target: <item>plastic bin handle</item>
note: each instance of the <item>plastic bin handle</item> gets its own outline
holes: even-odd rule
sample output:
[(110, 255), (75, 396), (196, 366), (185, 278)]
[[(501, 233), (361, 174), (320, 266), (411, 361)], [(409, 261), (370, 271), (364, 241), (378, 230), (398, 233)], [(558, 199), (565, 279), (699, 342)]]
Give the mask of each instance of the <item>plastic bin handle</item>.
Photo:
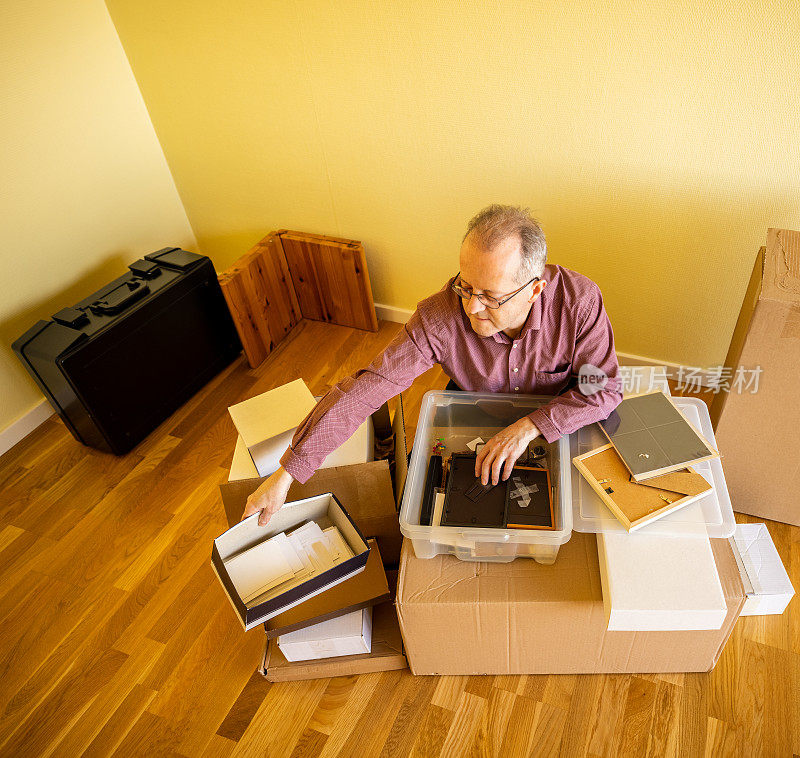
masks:
[(468, 535), (462, 532), (461, 535), (463, 539), (472, 543), (473, 545), (478, 542), (492, 542), (494, 543), (502, 540), (502, 542), (508, 542), (510, 538), (510, 534), (497, 529), (490, 531), (471, 531)]

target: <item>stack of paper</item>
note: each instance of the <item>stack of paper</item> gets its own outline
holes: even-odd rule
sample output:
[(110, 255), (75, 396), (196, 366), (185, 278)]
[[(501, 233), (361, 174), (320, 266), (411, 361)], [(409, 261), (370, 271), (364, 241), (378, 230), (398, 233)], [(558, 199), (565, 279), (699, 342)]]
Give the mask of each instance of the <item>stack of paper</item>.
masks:
[(309, 521), (287, 534), (282, 532), (226, 560), (225, 567), (241, 599), (247, 604), (268, 592), (270, 597), (280, 594), (315, 575), (323, 572), (355, 555), (335, 525), (323, 530), (315, 522)]

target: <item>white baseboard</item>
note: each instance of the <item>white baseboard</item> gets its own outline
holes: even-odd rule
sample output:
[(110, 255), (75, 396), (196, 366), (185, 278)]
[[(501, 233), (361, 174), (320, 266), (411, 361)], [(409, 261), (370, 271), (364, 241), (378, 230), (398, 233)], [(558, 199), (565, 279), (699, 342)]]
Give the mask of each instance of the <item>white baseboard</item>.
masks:
[(407, 309), (399, 308), (382, 304), (374, 303), (377, 318), (382, 320), (399, 323), (406, 323), (414, 311)]
[[(665, 366), (667, 379), (675, 381), (685, 377), (685, 372), (692, 367), (683, 367), (679, 364), (655, 358), (642, 356), (618, 351), (617, 356), (621, 365), (640, 366)], [(406, 323), (414, 311), (376, 303), (375, 307), (378, 318), (383, 320), (400, 323)], [(706, 369), (691, 369), (699, 384), (704, 387), (712, 387), (718, 376), (718, 372)]]
[(0, 456), (7, 452), (51, 416), (54, 412), (47, 400), (43, 399), (37, 405), (0, 432)]

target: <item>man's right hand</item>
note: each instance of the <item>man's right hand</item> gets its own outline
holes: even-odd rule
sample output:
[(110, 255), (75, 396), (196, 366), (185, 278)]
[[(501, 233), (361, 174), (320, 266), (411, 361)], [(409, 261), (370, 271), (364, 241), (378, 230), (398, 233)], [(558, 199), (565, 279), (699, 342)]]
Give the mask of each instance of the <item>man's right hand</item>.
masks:
[(291, 484), (294, 480), (290, 474), (281, 467), (270, 476), (248, 497), (242, 520), (260, 511), (258, 522), (259, 526), (265, 526), (273, 514), (279, 510), (285, 502)]

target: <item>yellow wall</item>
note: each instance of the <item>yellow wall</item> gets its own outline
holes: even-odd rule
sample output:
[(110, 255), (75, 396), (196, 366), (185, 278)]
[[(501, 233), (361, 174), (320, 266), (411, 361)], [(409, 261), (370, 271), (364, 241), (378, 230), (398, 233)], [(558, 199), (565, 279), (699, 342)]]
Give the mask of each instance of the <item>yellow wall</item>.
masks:
[(42, 395), (9, 348), (11, 343), (38, 320), (76, 302), (125, 271), (128, 263), (167, 244), (191, 246), (197, 245), (120, 42), (102, 0), (67, 3), (54, 0), (27, 0), (4, 4), (0, 40), (0, 261), (0, 432), (42, 400)]
[(800, 228), (800, 162), (798, 116), (800, 13), (794, 0), (767, 2), (513, 2), (316, 0), (245, 2), (206, 0), (106, 0), (203, 251), (224, 268), (268, 230), (285, 227), (357, 238), (365, 242), (376, 301), (409, 309), (456, 271), (460, 238), (467, 219), (489, 201), (529, 204), (544, 223), (552, 260), (588, 274), (603, 288), (621, 351), (704, 367), (722, 363), (755, 254), (770, 226)]

